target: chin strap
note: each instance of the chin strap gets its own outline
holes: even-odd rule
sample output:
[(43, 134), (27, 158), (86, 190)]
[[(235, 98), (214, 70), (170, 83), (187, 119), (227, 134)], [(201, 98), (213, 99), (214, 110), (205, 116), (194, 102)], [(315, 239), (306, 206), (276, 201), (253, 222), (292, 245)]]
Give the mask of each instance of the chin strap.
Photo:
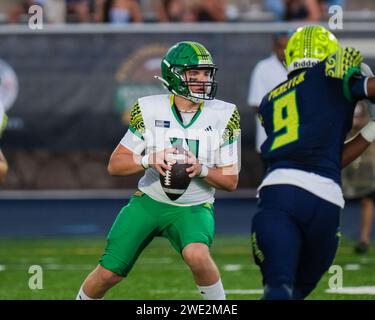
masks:
[(170, 87), (169, 83), (163, 78), (159, 76), (155, 75), (154, 74), (154, 79), (161, 81), (164, 86), (171, 92), (176, 95), (193, 102), (196, 103), (200, 103), (205, 99), (196, 98), (198, 97), (188, 96), (184, 96), (179, 94), (174, 90), (171, 88)]

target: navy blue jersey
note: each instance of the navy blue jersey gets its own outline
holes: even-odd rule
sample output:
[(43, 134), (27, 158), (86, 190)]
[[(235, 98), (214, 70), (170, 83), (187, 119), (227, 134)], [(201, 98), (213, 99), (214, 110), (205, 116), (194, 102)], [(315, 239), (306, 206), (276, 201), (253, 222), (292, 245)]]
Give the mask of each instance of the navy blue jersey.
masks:
[[(344, 97), (343, 80), (330, 78), (325, 76), (325, 63), (320, 63), (315, 66), (292, 74), (290, 78), (278, 86), (264, 97), (259, 109), (259, 115), (268, 137), (261, 147), (262, 156), (268, 163), (268, 172), (278, 168), (292, 168), (314, 173), (331, 179), (341, 185), (341, 163), (343, 146), (347, 133), (351, 130), (354, 110), (357, 101), (350, 102)], [(349, 86), (363, 91), (363, 97), (356, 96), (357, 99), (364, 98), (363, 78), (351, 78)]]

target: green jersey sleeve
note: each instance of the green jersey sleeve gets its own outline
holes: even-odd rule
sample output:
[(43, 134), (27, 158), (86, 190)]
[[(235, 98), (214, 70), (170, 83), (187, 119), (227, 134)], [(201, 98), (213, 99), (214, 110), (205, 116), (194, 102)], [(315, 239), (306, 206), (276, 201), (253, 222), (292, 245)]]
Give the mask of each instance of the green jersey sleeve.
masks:
[(134, 134), (140, 138), (143, 139), (143, 135), (145, 131), (145, 127), (141, 110), (138, 100), (133, 107), (131, 111), (129, 126), (129, 130)]

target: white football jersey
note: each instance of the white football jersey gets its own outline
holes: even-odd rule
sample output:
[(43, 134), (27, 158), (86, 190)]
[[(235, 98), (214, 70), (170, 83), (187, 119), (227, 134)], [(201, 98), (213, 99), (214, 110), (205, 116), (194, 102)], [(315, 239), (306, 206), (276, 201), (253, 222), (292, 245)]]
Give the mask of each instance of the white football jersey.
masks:
[[(212, 167), (227, 166), (238, 162), (238, 144), (240, 132), (240, 120), (238, 111), (235, 105), (218, 100), (209, 100), (202, 102), (197, 112), (188, 124), (184, 124), (174, 103), (174, 95), (165, 94), (145, 97), (139, 99), (132, 109), (129, 128), (120, 143), (137, 155), (150, 153), (172, 147), (181, 146), (195, 154), (200, 163)], [(155, 200), (173, 205), (186, 206), (196, 205), (207, 202), (213, 203), (215, 189), (198, 176), (192, 179), (188, 188), (177, 200), (171, 201), (163, 191), (160, 181), (159, 173), (154, 168), (148, 168), (138, 184), (138, 188)]]

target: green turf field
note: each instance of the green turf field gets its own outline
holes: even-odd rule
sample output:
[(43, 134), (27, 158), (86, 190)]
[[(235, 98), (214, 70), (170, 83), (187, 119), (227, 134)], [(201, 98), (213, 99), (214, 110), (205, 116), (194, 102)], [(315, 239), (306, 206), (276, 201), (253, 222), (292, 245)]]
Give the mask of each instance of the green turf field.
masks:
[[(63, 238), (61, 239), (15, 240), (1, 240), (0, 257), (0, 299), (74, 299), (79, 288), (86, 275), (94, 268), (105, 244), (104, 238), (85, 239), (79, 238)], [(124, 280), (107, 294), (106, 299), (200, 299), (189, 271), (179, 256), (165, 239), (155, 239), (153, 243), (144, 251), (128, 278)], [(244, 237), (217, 237), (212, 248), (212, 253), (221, 271), (228, 299), (259, 299), (262, 286), (259, 270), (254, 264), (252, 258), (249, 254), (249, 240)], [(325, 292), (328, 286), (329, 273), (324, 278), (309, 299), (375, 299), (375, 253), (370, 251), (368, 255), (358, 256), (353, 254), (352, 243), (342, 241), (335, 263), (343, 268), (343, 287), (372, 287), (373, 294), (334, 294)], [(29, 279), (32, 275), (28, 273), (29, 265), (40, 265), (43, 269), (43, 290), (31, 290), (28, 286)]]

